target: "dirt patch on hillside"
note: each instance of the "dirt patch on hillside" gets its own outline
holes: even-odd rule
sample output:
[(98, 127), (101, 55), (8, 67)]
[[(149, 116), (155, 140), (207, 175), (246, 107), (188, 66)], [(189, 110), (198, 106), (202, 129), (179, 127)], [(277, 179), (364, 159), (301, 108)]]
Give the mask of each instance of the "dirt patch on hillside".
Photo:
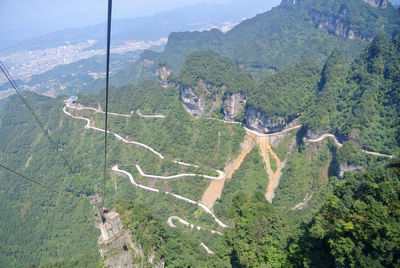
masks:
[(247, 131), (244, 141), (241, 145), (241, 151), (239, 156), (234, 160), (229, 162), (225, 168), (224, 173), (225, 171), (225, 177), (220, 180), (215, 180), (211, 181), (211, 182), (206, 190), (203, 194), (201, 202), (205, 204), (208, 208), (212, 208), (217, 199), (221, 197), (225, 182), (227, 179), (231, 179), (233, 174), (241, 165), (244, 159), (247, 155), (252, 150), (255, 145), (251, 137)]
[[(247, 131), (249, 138), (254, 145), (258, 145), (260, 149), (261, 154), (265, 163), (266, 170), (268, 175), (269, 182), (268, 183), (268, 187), (265, 194), (266, 199), (271, 203), (273, 198), (275, 197), (275, 192), (279, 184), (281, 170), (282, 168), (282, 164), (277, 154), (273, 151), (269, 139), (271, 138), (268, 136), (260, 136), (252, 132)], [(271, 163), (270, 156), (275, 160), (276, 166), (275, 172), (271, 167)]]
[[(269, 180), (268, 187), (265, 194), (266, 199), (271, 203), (275, 195), (275, 192), (279, 184), (279, 175), (281, 171), (282, 166), (281, 162), (279, 158), (273, 150), (269, 142), (269, 137), (267, 136), (262, 137), (256, 136), (253, 134), (255, 137), (257, 141), (257, 145), (259, 146), (262, 156), (266, 165), (266, 168), (268, 175)], [(270, 156), (275, 160), (276, 164), (276, 170), (274, 171), (272, 170)]]
[[(279, 184), (280, 173), (282, 168), (282, 164), (279, 158), (270, 145), (268, 136), (259, 136), (249, 131), (246, 131), (246, 135), (241, 147), (241, 154), (234, 160), (229, 162), (225, 168), (225, 177), (220, 180), (215, 180), (211, 182), (206, 190), (203, 194), (201, 202), (205, 204), (208, 208), (212, 208), (217, 199), (221, 197), (225, 182), (227, 180), (231, 179), (233, 174), (241, 165), (244, 159), (257, 144), (259, 146), (261, 154), (265, 163), (265, 165), (269, 180), (268, 187), (265, 194), (266, 199), (271, 202), (275, 195), (275, 192)], [(270, 156), (275, 160), (277, 169), (272, 171), (271, 165)]]

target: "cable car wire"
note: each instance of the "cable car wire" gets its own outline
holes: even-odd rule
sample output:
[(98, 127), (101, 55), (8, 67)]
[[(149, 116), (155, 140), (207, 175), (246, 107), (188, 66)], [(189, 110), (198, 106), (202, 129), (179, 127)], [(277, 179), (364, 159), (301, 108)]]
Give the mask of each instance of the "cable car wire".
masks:
[(0, 163), (0, 167), (1, 167), (9, 171), (10, 172), (15, 174), (21, 177), (26, 180), (27, 180), (44, 188), (50, 191), (59, 195), (61, 195), (64, 197), (72, 199), (72, 196), (68, 194), (66, 193), (68, 192), (61, 192), (53, 188), (39, 182), (24, 175), (12, 169), (5, 166)]
[(106, 183), (107, 171), (107, 148), (108, 116), (108, 109), (109, 87), (109, 83), (110, 57), (111, 35), (111, 29), (112, 7), (112, 0), (108, 0), (108, 12), (107, 33), (107, 56), (106, 65), (106, 94), (105, 121), (105, 138), (104, 143), (105, 141), (104, 154), (104, 184)]
[(7, 69), (4, 65), (2, 61), (0, 61), (0, 68), (6, 77), (9, 82), (12, 86), (18, 95), (20, 97), (39, 125), (43, 132), (54, 148), (62, 158), (67, 166), (71, 173), (74, 173), (73, 170), (66, 159), (61, 153), (53, 138), (50, 136), (49, 131), (42, 122), (37, 115), (27, 100), (22, 94), (15, 82), (14, 80), (9, 73)]
[[(109, 87), (110, 60), (111, 34), (112, 3), (112, 0), (108, 0), (108, 12), (107, 35), (107, 44), (106, 77), (106, 100), (105, 123), (105, 133), (104, 168), (104, 181), (106, 181), (107, 167), (107, 143), (108, 121), (108, 109)], [(68, 162), (65, 158), (60, 152), (53, 138), (50, 136), (49, 131), (42, 122), (34, 111), (32, 107), (27, 100), (22, 94), (12, 77), (4, 65), (2, 61), (0, 61), (0, 68), (20, 98), (21, 98), (25, 105), (31, 113), (52, 145), (60, 155), (71, 172), (74, 173)], [(12, 169), (7, 167), (0, 163), (0, 167), (1, 167), (14, 174), (15, 174), (28, 181), (59, 195), (72, 199), (74, 197), (65, 192), (61, 192), (36, 180), (32, 179), (21, 173)]]

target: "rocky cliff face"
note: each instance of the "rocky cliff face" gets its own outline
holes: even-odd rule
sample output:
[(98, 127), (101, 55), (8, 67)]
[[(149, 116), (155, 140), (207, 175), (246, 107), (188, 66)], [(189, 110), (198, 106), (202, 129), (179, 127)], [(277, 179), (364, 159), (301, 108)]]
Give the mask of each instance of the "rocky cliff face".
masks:
[(194, 117), (207, 116), (211, 115), (212, 112), (222, 106), (222, 100), (223, 88), (221, 89), (203, 82), (199, 82), (198, 86), (194, 88), (190, 87), (180, 87), (180, 99), (186, 110)]
[(384, 8), (387, 8), (388, 2), (388, 0), (362, 0), (365, 2), (369, 4), (374, 7), (386, 9)]
[(365, 169), (361, 166), (356, 164), (345, 162), (347, 163), (344, 163), (340, 164), (337, 170), (337, 172), (339, 179), (343, 179), (344, 177), (345, 172), (358, 171), (362, 171)]
[(244, 93), (238, 92), (240, 93), (235, 93), (227, 95), (224, 100), (223, 103), (224, 116), (224, 120), (229, 121), (236, 121), (237, 118), (240, 113), (244, 112), (247, 99), (247, 97)]
[(293, 127), (300, 124), (297, 120), (286, 120), (281, 117), (272, 118), (267, 116), (254, 108), (250, 106), (246, 108), (247, 95), (241, 92), (228, 94), (224, 97), (225, 87), (220, 88), (201, 82), (200, 82), (196, 88), (180, 86), (180, 100), (186, 110), (194, 117), (208, 116), (212, 116), (212, 113), (218, 109), (223, 108), (224, 120), (232, 122), (244, 121), (246, 126), (261, 133), (267, 134), (279, 132), (286, 128)]
[[(115, 212), (111, 212), (105, 215), (105, 220), (104, 224), (99, 218), (95, 222), (95, 227), (99, 229), (102, 234), (98, 240), (98, 244), (99, 252), (104, 261), (104, 267), (136, 268), (137, 267), (146, 267), (150, 265), (157, 268), (163, 268), (165, 263), (159, 260), (154, 264), (154, 254), (147, 258), (144, 255), (141, 246), (132, 242), (130, 230), (124, 228), (119, 214)], [(134, 264), (134, 259), (136, 260), (136, 264)]]
[(168, 67), (169, 66), (164, 65), (159, 67), (156, 73), (159, 79), (159, 84), (162, 86), (166, 87), (168, 84), (168, 77), (169, 77), (171, 73)]
[(128, 230), (124, 230), (120, 232), (114, 238), (105, 243), (99, 244), (99, 251), (104, 261), (104, 267), (113, 267), (130, 268), (134, 267), (132, 263), (133, 258), (132, 254), (132, 250), (131, 250), (134, 246), (130, 238), (130, 233)]
[[(270, 145), (274, 148), (276, 148), (279, 146), (280, 142), (284, 140), (288, 134), (294, 133), (294, 131), (289, 131), (291, 132), (282, 132), (270, 135), (269, 137), (269, 141)], [(288, 128), (301, 125), (300, 124), (300, 120), (298, 119), (294, 119), (290, 124), (285, 127)], [(294, 142), (296, 142), (296, 138), (294, 136)]]
[[(346, 22), (344, 18), (331, 15), (332, 14), (325, 14), (318, 11), (311, 11), (310, 16), (312, 20), (317, 27), (321, 29), (325, 29), (329, 32), (339, 37), (350, 39), (354, 39), (358, 37), (350, 27), (350, 25)], [(345, 14), (346, 10), (341, 11)]]
[(105, 267), (110, 267), (133, 268), (132, 259), (133, 261), (132, 250), (134, 246), (131, 239), (129, 230), (125, 230), (122, 226), (122, 221), (121, 221), (118, 213), (114, 212), (110, 212), (104, 216), (105, 220), (104, 224), (99, 218), (95, 222), (95, 227), (99, 229), (102, 234), (98, 240), (98, 244), (99, 252), (103, 259)]
[[(328, 12), (323, 12), (316, 10), (311, 10), (309, 13), (311, 20), (318, 28), (326, 30), (332, 34), (336, 35), (336, 36), (348, 39), (353, 39), (358, 38), (368, 42), (372, 41), (374, 37), (372, 34), (372, 36), (362, 35), (361, 33), (357, 33), (348, 22), (347, 13), (346, 8), (343, 8), (339, 14), (331, 14)], [(388, 4), (388, 0), (361, 0), (374, 7), (383, 9), (387, 8)], [(293, 4), (301, 5), (303, 1), (297, 0), (289, 0)]]
[(252, 107), (248, 107), (246, 114), (245, 120), (246, 122), (246, 126), (249, 128), (265, 134), (273, 133), (275, 132), (279, 132), (285, 129), (286, 126), (288, 126), (288, 122), (283, 118), (277, 117), (279, 118), (274, 118), (274, 119), (263, 114), (259, 111)]
[(181, 87), (180, 92), (180, 99), (182, 103), (185, 108), (192, 116), (196, 117), (203, 116), (205, 113), (205, 103), (204, 96), (200, 96), (196, 94), (193, 88), (189, 87)]
[[(388, 2), (388, 0), (361, 0), (363, 1), (374, 7), (379, 8), (387, 8)], [(299, 4), (303, 1), (299, 0), (288, 0), (293, 4)]]

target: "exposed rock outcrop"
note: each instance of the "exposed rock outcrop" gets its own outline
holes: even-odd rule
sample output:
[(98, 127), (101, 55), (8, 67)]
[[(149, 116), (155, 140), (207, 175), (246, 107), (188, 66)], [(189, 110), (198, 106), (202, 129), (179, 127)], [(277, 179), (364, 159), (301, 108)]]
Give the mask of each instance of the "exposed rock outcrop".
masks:
[(316, 26), (321, 29), (324, 29), (333, 34), (339, 37), (348, 39), (352, 39), (359, 38), (365, 41), (372, 41), (374, 37), (372, 36), (364, 36), (355, 32), (351, 27), (351, 25), (347, 22), (346, 18), (347, 10), (343, 9), (341, 12), (340, 16), (335, 16), (331, 14), (327, 13), (323, 13), (318, 11), (311, 11), (310, 14), (311, 19)]
[(223, 104), (224, 116), (225, 114), (224, 120), (229, 121), (236, 121), (237, 118), (240, 113), (244, 112), (247, 99), (247, 97), (244, 93), (240, 92), (237, 93), (229, 94), (225, 97)]
[(209, 84), (203, 82), (199, 82), (199, 83), (195, 88), (180, 86), (180, 98), (182, 103), (187, 111), (194, 117), (207, 116), (211, 115), (212, 112), (222, 106), (222, 96), (223, 88), (221, 89)]
[(180, 97), (181, 101), (185, 108), (192, 116), (196, 117), (203, 116), (205, 113), (205, 103), (204, 96), (200, 96), (196, 94), (193, 88), (189, 87), (182, 87), (180, 90)]
[(121, 221), (118, 213), (114, 212), (111, 212), (105, 215), (105, 221), (104, 223), (99, 219), (95, 221), (95, 227), (101, 230), (102, 235), (99, 237), (98, 242), (99, 251), (104, 261), (104, 267), (113, 267), (130, 268), (134, 267), (132, 263), (133, 258), (132, 254), (132, 250), (134, 246), (131, 239), (129, 230), (125, 230), (122, 226), (122, 221)]
[[(311, 10), (309, 13), (311, 20), (318, 28), (327, 30), (330, 33), (343, 38), (350, 39), (354, 39), (358, 38), (364, 41), (371, 42), (375, 36), (375, 33), (371, 33), (370, 35), (361, 33), (356, 31), (349, 22), (347, 8), (343, 7), (339, 10), (339, 14), (334, 14), (327, 12), (322, 12), (318, 10)], [(383, 9), (387, 8), (388, 4), (388, 0), (362, 0), (366, 3), (374, 7)], [(292, 1), (293, 4), (302, 4), (298, 2), (300, 1), (293, 0)]]
[(351, 163), (345, 162), (347, 163), (343, 163), (338, 166), (337, 172), (339, 179), (343, 179), (344, 177), (345, 172), (356, 171), (362, 171), (365, 169), (361, 166), (353, 163)]
[(171, 72), (166, 64), (160, 64), (158, 70), (157, 68), (157, 73), (156, 73), (159, 79), (159, 83), (160, 85), (165, 87), (168, 86), (168, 77), (170, 76)]
[[(368, 4), (372, 6), (377, 8), (381, 8), (383, 9), (387, 8), (388, 4), (388, 0), (361, 0)], [(301, 4), (302, 1), (300, 0), (288, 0), (293, 4)]]
[[(277, 148), (282, 140), (284, 140), (286, 136), (290, 134), (292, 131), (290, 132), (282, 132), (270, 135), (269, 137), (269, 141), (271, 145), (273, 148)], [(289, 125), (289, 127), (300, 126), (300, 122), (299, 119), (295, 119), (297, 120), (293, 120)]]
[[(99, 218), (95, 222), (95, 227), (100, 229), (102, 234), (98, 240), (98, 244), (99, 252), (103, 259), (105, 267), (113, 267), (126, 268), (143, 267), (144, 263), (150, 264), (154, 267), (160, 268), (164, 268), (164, 264), (161, 260), (154, 264), (154, 256), (150, 256), (149, 258), (145, 259), (141, 246), (135, 245), (132, 241), (130, 231), (127, 229), (123, 228), (122, 222), (118, 213), (114, 212), (110, 212), (104, 215), (105, 220), (104, 224)], [(141, 263), (137, 264), (133, 264), (133, 259), (140, 259)]]
[(380, 8), (384, 9), (387, 8), (388, 2), (388, 0), (362, 0), (365, 2), (374, 7)]
[(284, 132), (279, 134), (271, 136), (270, 137), (270, 143), (273, 148), (277, 148), (282, 140), (290, 133), (288, 132)]
[(310, 16), (317, 27), (321, 29), (325, 29), (329, 32), (334, 34), (337, 36), (349, 39), (354, 39), (354, 35), (353, 31), (351, 31), (349, 26), (344, 20), (339, 17), (334, 16), (330, 14), (326, 14), (316, 11), (311, 11)]
[(255, 130), (261, 133), (266, 134), (277, 132), (279, 132), (285, 129), (290, 124), (285, 119), (280, 117), (274, 118), (269, 117), (262, 113), (256, 109), (251, 106), (247, 108), (245, 120), (246, 122), (246, 126), (250, 129)]

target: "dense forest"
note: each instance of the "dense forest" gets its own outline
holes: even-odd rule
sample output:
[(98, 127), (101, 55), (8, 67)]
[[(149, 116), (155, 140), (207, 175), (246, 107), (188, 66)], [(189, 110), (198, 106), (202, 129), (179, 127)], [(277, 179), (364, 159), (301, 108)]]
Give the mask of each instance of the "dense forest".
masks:
[[(365, 149), (383, 153), (398, 154), (400, 125), (399, 118), (399, 84), (398, 80), (400, 65), (399, 34), (389, 39), (382, 35), (378, 35), (354, 61), (352, 62), (336, 49), (332, 50), (322, 67), (310, 58), (305, 57), (297, 64), (271, 75), (267, 75), (259, 85), (247, 74), (242, 72), (232, 61), (213, 52), (208, 51), (191, 53), (187, 58), (177, 77), (173, 73), (169, 79), (170, 83), (178, 87), (193, 87), (198, 97), (206, 96), (206, 104), (215, 102), (216, 95), (223, 93), (225, 97), (228, 93), (242, 92), (247, 96), (246, 110), (253, 108), (270, 118), (284, 119), (288, 123), (299, 117), (304, 126), (311, 131), (323, 131), (333, 133), (340, 137), (341, 141), (353, 140)], [(214, 86), (219, 89), (211, 93), (201, 91), (201, 83)], [(223, 116), (224, 110), (220, 110), (213, 114), (218, 118)], [(236, 118), (245, 124), (246, 116)]]
[[(266, 75), (296, 64), (306, 55), (321, 64), (334, 48), (339, 49), (346, 57), (353, 58), (365, 47), (367, 41), (371, 40), (383, 29), (388, 36), (399, 30), (399, 17), (396, 9), (389, 3), (387, 8), (383, 9), (375, 8), (360, 0), (321, 1), (317, 0), (293, 1), (283, 1), (279, 6), (267, 12), (245, 21), (224, 34), (216, 29), (209, 31), (188, 33), (172, 33), (164, 51), (160, 53), (146, 50), (141, 56), (142, 60), (150, 60), (157, 63), (163, 60), (167, 61), (174, 71), (179, 71), (187, 55), (194, 51), (213, 50), (231, 58), (246, 71), (253, 74), (257, 81), (262, 81)], [(348, 35), (351, 30), (356, 38), (349, 39)]]
[[(0, 267), (103, 267), (103, 260), (98, 252), (98, 230), (93, 227), (96, 211), (90, 202), (98, 188), (105, 206), (120, 214), (125, 229), (130, 231), (132, 241), (140, 248), (144, 257), (132, 259), (132, 264), (150, 268), (146, 258), (164, 262), (169, 267), (400, 267), (400, 118), (400, 55), (399, 12), (389, 2), (387, 7), (374, 7), (361, 0), (342, 1), (284, 0), (277, 8), (243, 22), (225, 34), (217, 30), (188, 33), (172, 33), (164, 52), (146, 51), (135, 64), (114, 77), (123, 86), (110, 88), (108, 128), (110, 132), (106, 180), (103, 176), (104, 137), (99, 129), (104, 129), (105, 91), (78, 94), (78, 104), (91, 109), (75, 109), (66, 105), (67, 95), (51, 98), (28, 91), (23, 93), (58, 146), (55, 151), (18, 96), (8, 97), (0, 107), (0, 162), (54, 190), (46, 190), (0, 168), (0, 203), (4, 209), (0, 224)], [(202, 83), (214, 89), (205, 99), (206, 103), (215, 102), (215, 95), (221, 95), (224, 102), (232, 93), (243, 93), (243, 110), (231, 122), (223, 121), (226, 106), (223, 102), (210, 116), (192, 117), (182, 105), (182, 88), (192, 88), (196, 98)], [(210, 211), (227, 226), (223, 227), (199, 205), (213, 181), (203, 176), (216, 177), (232, 163), (236, 163), (231, 177), (224, 181), (221, 194)], [(277, 135), (257, 135), (245, 129), (252, 108), (273, 123), (280, 119), (288, 129)], [(156, 68), (161, 66), (172, 70), (166, 85), (156, 82)], [(111, 167), (117, 165), (132, 175), (137, 187), (129, 180), (112, 172)], [(267, 202), (265, 192), (271, 182), (279, 178), (273, 201)], [(70, 86), (66, 92), (74, 92), (84, 77), (65, 77)], [(189, 227), (176, 220), (174, 228), (167, 224), (172, 215), (204, 229)], [(156, 179), (142, 174), (137, 166), (148, 175), (164, 177), (190, 173), (195, 175), (171, 179)], [(65, 69), (57, 68), (48, 74), (58, 78)], [(311, 136), (320, 137), (328, 133), (327, 139), (312, 140)], [(269, 151), (264, 152), (260, 142), (265, 142)], [(194, 201), (185, 202), (177, 195)], [(148, 192), (144, 187), (158, 190)], [(64, 158), (73, 169), (67, 167)]]
[(307, 107), (314, 95), (314, 91), (319, 78), (320, 68), (311, 58), (303, 58), (300, 62), (293, 66), (283, 70), (274, 75), (267, 76), (259, 87), (249, 93), (249, 98), (248, 105), (253, 107), (270, 117), (278, 116), (287, 119), (296, 117)]
[[(126, 179), (114, 176), (104, 184), (99, 167), (102, 162), (100, 155), (103, 148), (103, 135), (90, 130), (83, 134), (84, 122), (67, 117), (62, 111), (64, 96), (54, 99), (27, 92), (26, 97), (50, 130), (52, 136), (56, 137), (55, 142), (63, 147), (61, 152), (73, 168), (73, 173), (69, 172), (62, 158), (53, 149), (34, 121), (32, 116), (17, 96), (10, 97), (0, 118), (0, 133), (2, 137), (0, 145), (2, 163), (43, 183), (58, 190), (73, 193), (73, 201), (67, 198), (29, 184), (4, 170), (1, 171), (1, 204), (9, 204), (3, 215), (7, 215), (1, 222), (1, 237), (5, 238), (1, 246), (1, 264), (7, 267), (14, 266), (20, 267), (29, 264), (45, 264), (53, 260), (61, 258), (65, 260), (76, 258), (96, 247), (98, 231), (93, 228), (94, 212), (90, 205), (90, 198), (95, 192), (94, 184), (99, 184), (105, 204), (110, 207), (118, 200), (127, 200), (139, 202), (161, 218), (163, 225), (170, 215), (177, 215), (201, 226), (212, 228), (216, 228), (215, 223), (210, 216), (198, 207), (178, 201), (173, 197), (165, 195), (154, 195), (133, 187)], [(214, 175), (214, 168), (223, 168), (228, 155), (236, 156), (245, 131), (238, 125), (227, 125), (219, 121), (201, 119), (197, 121), (189, 116), (180, 104), (177, 90), (160, 87), (154, 82), (146, 82), (139, 86), (122, 88), (110, 100), (110, 111), (129, 113), (130, 109), (140, 110), (144, 113), (163, 113), (167, 118), (147, 120), (136, 116), (122, 120), (117, 117), (110, 117), (110, 129), (122, 135), (128, 135), (155, 148), (166, 156), (165, 162), (161, 160), (152, 153), (140, 147), (127, 146), (110, 137), (109, 163), (128, 163), (124, 168), (133, 174), (143, 184), (153, 183), (139, 176), (132, 164), (138, 163), (146, 173), (164, 175), (182, 173), (196, 173)], [(155, 183), (155, 187), (162, 189), (166, 188), (173, 192), (198, 201), (209, 182), (197, 177)], [(101, 96), (102, 95), (80, 96), (81, 102), (95, 107)], [(91, 118), (102, 128), (104, 118), (97, 114), (84, 111), (76, 113)], [(175, 159), (199, 165), (199, 168), (189, 167), (184, 168), (171, 161)], [(125, 95), (126, 105), (120, 104), (118, 94)], [(136, 106), (132, 106), (132, 100), (136, 100)], [(143, 94), (150, 91), (154, 94)]]
[(399, 84), (400, 54), (400, 35), (396, 35), (391, 41), (379, 34), (361, 55), (350, 65), (340, 53), (335, 50), (328, 59), (324, 67), (317, 91), (317, 98), (314, 104), (304, 113), (303, 120), (308, 128), (317, 130), (327, 128), (331, 131), (346, 136), (367, 148), (383, 152), (397, 152), (393, 150), (400, 145), (399, 140)]
[(239, 92), (245, 92), (243, 93), (251, 92), (255, 86), (255, 82), (249, 74), (244, 72), (229, 58), (220, 56), (218, 53), (211, 51), (206, 51), (204, 52), (193, 52), (186, 58), (184, 64), (177, 77), (172, 76), (168, 79), (173, 83), (175, 83), (181, 87), (196, 87), (200, 81), (220, 88), (223, 87), (224, 94)]
[[(394, 162), (385, 168), (378, 168), (370, 171), (351, 174), (344, 180), (332, 188), (321, 208), (314, 218), (306, 224), (300, 226), (295, 222), (299, 216), (294, 212), (289, 214), (281, 208), (273, 206), (265, 200), (263, 193), (256, 190), (252, 196), (243, 192), (237, 192), (231, 202), (229, 215), (234, 227), (229, 229), (217, 245), (218, 253), (210, 258), (196, 255), (200, 252), (186, 252), (197, 247), (195, 243), (185, 240), (189, 238), (180, 238), (187, 247), (178, 250), (179, 242), (172, 251), (168, 251), (170, 240), (179, 233), (171, 234), (169, 230), (163, 230), (162, 224), (154, 225), (153, 217), (145, 207), (138, 206), (124, 209), (134, 220), (130, 226), (136, 229), (135, 233), (145, 246), (149, 246), (153, 250), (161, 246), (158, 254), (165, 254), (166, 265), (172, 267), (192, 266), (199, 267), (205, 265), (215, 267), (259, 267), (267, 264), (273, 267), (335, 267), (335, 262), (346, 267), (397, 267), (400, 263), (400, 240), (400, 222), (399, 205), (400, 183), (399, 162)], [(179, 257), (174, 257), (177, 251), (181, 252)]]

